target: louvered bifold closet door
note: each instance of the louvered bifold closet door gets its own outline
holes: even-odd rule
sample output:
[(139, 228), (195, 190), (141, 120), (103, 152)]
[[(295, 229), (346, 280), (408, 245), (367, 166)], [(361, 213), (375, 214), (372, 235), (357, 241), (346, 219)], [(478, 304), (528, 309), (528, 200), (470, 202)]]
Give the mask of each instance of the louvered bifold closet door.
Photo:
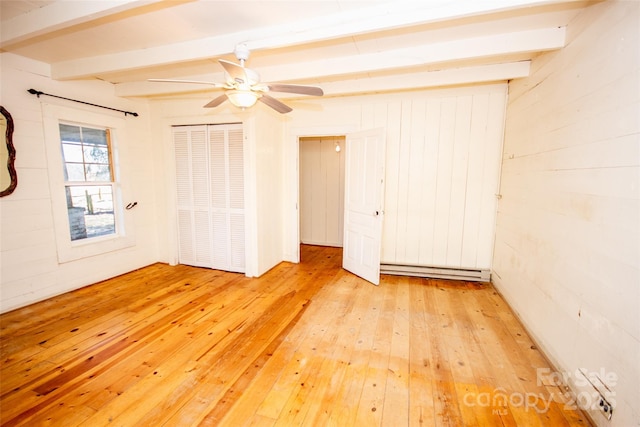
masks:
[(244, 273), (245, 266), (243, 134), (241, 125), (211, 125), (209, 126), (187, 126), (174, 128), (174, 142), (175, 146), (179, 239), (179, 263)]
[(226, 144), (225, 139), (226, 131), (217, 127), (211, 127), (209, 130), (209, 154), (211, 174), (211, 213), (213, 233), (213, 238), (212, 242), (213, 248), (213, 268), (227, 270), (229, 266), (229, 240), (228, 197), (228, 188), (226, 152)]
[(179, 263), (197, 266), (210, 267), (212, 263), (211, 228), (209, 198), (209, 168), (207, 158), (207, 126), (174, 127), (174, 141), (176, 161), (177, 204), (179, 243)]
[(213, 268), (222, 269), (229, 271), (244, 272), (245, 268), (244, 231), (244, 183), (243, 134), (241, 126), (237, 125), (209, 126), (209, 136), (211, 179), (211, 196), (213, 239)]

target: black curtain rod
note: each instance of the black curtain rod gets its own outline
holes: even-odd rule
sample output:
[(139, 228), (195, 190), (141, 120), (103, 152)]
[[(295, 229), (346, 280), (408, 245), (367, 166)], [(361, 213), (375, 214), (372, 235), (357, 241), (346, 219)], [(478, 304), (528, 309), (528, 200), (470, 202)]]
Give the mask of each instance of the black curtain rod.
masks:
[(139, 113), (126, 111), (109, 107), (99, 105), (78, 100), (63, 97), (46, 93), (34, 89), (30, 89), (27, 91), (31, 94), (35, 95), (39, 98), (42, 95), (44, 95), (61, 99), (79, 103), (83, 104), (97, 107), (111, 110), (119, 112), (124, 113), (125, 117), (128, 115), (133, 115), (131, 116), (137, 117)]

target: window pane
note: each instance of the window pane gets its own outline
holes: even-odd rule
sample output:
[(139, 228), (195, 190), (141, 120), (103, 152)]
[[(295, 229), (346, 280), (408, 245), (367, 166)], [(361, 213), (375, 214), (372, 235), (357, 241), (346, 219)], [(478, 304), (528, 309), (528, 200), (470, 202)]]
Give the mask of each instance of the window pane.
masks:
[(66, 186), (67, 201), (71, 240), (76, 240), (110, 234), (115, 234), (115, 219), (113, 209), (113, 201), (112, 188), (109, 184), (108, 186)]
[(83, 158), (82, 147), (80, 144), (76, 144), (62, 143), (63, 154), (63, 158), (65, 162), (83, 162)]
[(82, 128), (82, 139), (85, 144), (93, 144), (98, 145), (107, 146), (107, 142), (106, 131), (101, 129)]
[(61, 140), (64, 142), (80, 142), (81, 140), (80, 128), (77, 126), (62, 124), (59, 125)]
[(84, 161), (87, 163), (94, 163), (109, 164), (109, 154), (108, 150), (106, 146), (90, 145), (84, 145)]
[(65, 163), (65, 181), (85, 181), (84, 168), (82, 163), (78, 164), (72, 163)]
[(109, 166), (105, 165), (87, 164), (86, 167), (86, 181), (94, 182), (95, 181), (100, 181), (107, 182), (111, 181), (111, 176), (109, 172)]

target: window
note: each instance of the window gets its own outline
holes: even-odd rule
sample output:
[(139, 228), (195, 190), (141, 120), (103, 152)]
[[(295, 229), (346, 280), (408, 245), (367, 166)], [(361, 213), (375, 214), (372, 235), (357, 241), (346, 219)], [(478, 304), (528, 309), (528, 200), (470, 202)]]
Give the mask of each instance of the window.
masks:
[(131, 174), (133, 164), (128, 142), (135, 138), (136, 124), (130, 124), (120, 116), (51, 104), (43, 103), (42, 108), (51, 201), (58, 262), (64, 263), (114, 252), (135, 246), (136, 242), (135, 211), (125, 209), (126, 202), (134, 202)]
[(115, 182), (112, 161), (112, 151), (109, 129), (88, 127), (70, 124), (60, 123), (59, 127), (62, 153), (66, 201), (68, 213), (70, 236), (72, 241), (107, 235), (116, 233), (116, 222), (114, 212), (114, 192)]

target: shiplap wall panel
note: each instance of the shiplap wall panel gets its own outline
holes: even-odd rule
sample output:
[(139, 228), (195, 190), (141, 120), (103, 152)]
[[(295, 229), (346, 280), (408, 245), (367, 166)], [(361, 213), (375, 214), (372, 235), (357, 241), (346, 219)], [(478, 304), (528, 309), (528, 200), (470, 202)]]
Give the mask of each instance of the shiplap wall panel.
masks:
[[(314, 164), (317, 162), (319, 164), (320, 155), (319, 157), (320, 144), (310, 143), (308, 145), (300, 145), (299, 158), (299, 192), (300, 214), (300, 239), (302, 243), (311, 240), (312, 236), (313, 204), (313, 171), (319, 170), (319, 165)], [(299, 143), (304, 144), (304, 142)]]
[[(473, 215), (477, 207), (470, 204), (465, 207), (466, 202), (471, 201), (470, 197), (471, 189), (467, 185), (468, 169), (473, 161), (480, 162), (480, 157), (478, 160), (469, 158), (470, 133), (471, 129), (471, 113), (473, 97), (469, 96), (457, 98), (453, 156), (452, 160), (451, 197), (449, 211), (449, 243), (447, 249), (446, 266), (462, 266), (462, 248), (465, 217)], [(479, 139), (473, 142), (479, 144), (483, 141)]]
[[(315, 132), (319, 129), (340, 126), (363, 130), (377, 128), (386, 129), (384, 217), (381, 261), (386, 264), (401, 264), (486, 270), (491, 267), (495, 220), (506, 97), (506, 83), (428, 91), (385, 94), (339, 99), (319, 99), (323, 113), (297, 108), (290, 114), (297, 130), (307, 127)], [(294, 222), (298, 213), (292, 210), (287, 219)], [(289, 188), (286, 192), (297, 198), (297, 189)], [(300, 172), (293, 168), (286, 175)], [(287, 252), (294, 253), (294, 249), (287, 247)], [(307, 221), (302, 215), (300, 222)]]
[(504, 89), (493, 92), (437, 97), (422, 100), (402, 101), (395, 121), (387, 120), (389, 124), (396, 123), (387, 133), (397, 132), (396, 142), (387, 144), (385, 214), (382, 259), (384, 263), (485, 269), (490, 267), (492, 248), (496, 198), (503, 124), (505, 96)]
[(478, 227), (478, 244), (482, 246), (483, 250), (479, 250), (476, 255), (476, 265), (485, 268), (490, 268), (492, 264), (495, 231), (497, 198), (499, 187), (501, 165), (502, 143), (504, 132), (506, 101), (504, 95), (499, 93), (490, 93), (488, 101), (487, 118), (485, 136), (486, 140), (483, 146), (484, 161), (482, 171), (482, 197), (480, 203), (480, 211)]
[(396, 226), (396, 238), (404, 243), (396, 247), (396, 256), (400, 259), (408, 259), (407, 247), (409, 243), (408, 236), (411, 232), (411, 228), (415, 222), (410, 221), (410, 213), (408, 210), (408, 204), (413, 192), (409, 185), (409, 176), (411, 172), (409, 168), (410, 160), (410, 152), (412, 145), (411, 134), (412, 130), (411, 113), (413, 106), (411, 100), (403, 100), (401, 106), (399, 142), (399, 156), (398, 167), (403, 173), (398, 174), (398, 181), (396, 203), (396, 209), (399, 219), (403, 219), (403, 221), (399, 220)]
[(44, 130), (43, 104), (63, 105), (78, 111), (78, 121), (82, 121), (87, 112), (111, 119), (120, 114), (97, 110), (93, 107), (70, 104), (64, 100), (36, 98), (26, 93), (26, 88), (33, 87), (48, 93), (57, 93), (71, 98), (84, 99), (91, 93), (91, 102), (138, 113), (143, 117), (149, 117), (148, 103), (113, 96), (113, 86), (107, 82), (95, 81), (55, 81), (47, 77), (49, 67), (45, 64), (3, 51), (0, 55), (2, 74), (0, 81), (1, 104), (10, 112), (14, 121), (13, 141), (17, 152), (16, 159), (18, 185), (14, 193), (0, 199), (0, 246), (1, 250), (0, 287), (0, 311), (6, 311), (26, 305), (145, 266), (158, 260), (157, 228), (158, 224), (155, 191), (158, 178), (151, 153), (158, 149), (156, 143), (148, 135), (149, 123), (143, 120), (127, 120), (125, 126), (116, 134), (118, 153), (117, 160), (119, 171), (128, 178), (122, 182), (122, 197), (125, 203), (138, 201), (136, 208), (124, 214), (134, 218), (135, 230), (135, 244), (125, 249), (113, 250), (101, 256), (90, 256), (63, 263), (58, 260), (59, 231), (55, 226), (52, 211), (52, 203), (56, 196), (50, 192), (49, 149)]
[[(412, 102), (409, 118), (411, 129), (410, 138), (407, 188), (416, 189), (420, 189), (424, 183), (424, 173), (422, 161), (423, 161), (425, 145), (425, 127), (420, 125), (425, 122), (426, 112), (426, 102)], [(408, 224), (421, 224), (421, 191), (416, 191), (412, 197), (408, 197), (406, 209), (408, 220)], [(415, 232), (415, 230), (405, 226), (404, 228), (406, 244), (405, 247), (405, 259), (409, 258), (410, 253), (419, 259), (421, 240), (421, 234)]]
[[(507, 114), (500, 202), (495, 240), (494, 282), (561, 373), (578, 370), (615, 374), (616, 380), (608, 385), (615, 404), (612, 421), (607, 423), (595, 409), (591, 415), (602, 425), (624, 426), (636, 424), (640, 418), (638, 385), (640, 348), (640, 286), (640, 101), (640, 34), (638, 30), (639, 3), (631, 1), (609, 1), (592, 5), (568, 25), (569, 44), (557, 54), (545, 54), (533, 60), (530, 77), (510, 83), (510, 97)], [(590, 385), (570, 380), (576, 393), (593, 393)]]
[(255, 243), (248, 246), (249, 251), (256, 249), (257, 253), (249, 253), (247, 261), (253, 264), (247, 273), (259, 276), (283, 260), (283, 227), (291, 225), (283, 221), (283, 201), (282, 197), (283, 185), (283, 160), (284, 156), (283, 117), (266, 106), (261, 106), (253, 110), (252, 114), (246, 119), (245, 126), (249, 133), (247, 137), (249, 159), (245, 158), (248, 171), (247, 176), (252, 182), (248, 183), (247, 202), (255, 202), (255, 209), (248, 209), (249, 214), (247, 218), (249, 239), (255, 239)]
[(311, 242), (324, 243), (327, 238), (327, 221), (328, 211), (332, 210), (327, 204), (327, 184), (326, 165), (323, 153), (323, 147), (321, 141), (319, 147), (318, 158), (313, 162), (317, 164), (317, 173), (313, 173), (312, 188), (312, 207), (311, 205), (312, 215)]
[(430, 99), (426, 101), (425, 118), (425, 136), (423, 154), (421, 160), (422, 171), (421, 189), (419, 197), (421, 202), (419, 211), (420, 221), (417, 231), (420, 236), (420, 248), (416, 264), (427, 265), (433, 265), (435, 223), (436, 211), (435, 195), (437, 183), (438, 165), (438, 143), (440, 131), (441, 103), (439, 99)]
[(344, 191), (344, 176), (341, 174), (344, 157), (344, 143), (341, 143), (341, 152), (336, 152), (335, 147), (338, 142), (337, 138), (332, 140), (323, 141), (322, 161), (327, 183), (325, 191), (327, 208), (326, 213), (326, 241), (340, 246), (342, 243), (343, 227), (344, 203), (343, 197)]
[[(479, 240), (481, 207), (483, 196), (482, 190), (485, 161), (484, 156), (486, 150), (484, 146), (487, 138), (486, 133), (489, 104), (489, 97), (476, 97), (473, 101), (470, 120), (470, 143), (468, 149), (468, 155), (470, 159), (483, 159), (479, 161), (469, 161), (465, 185), (466, 191), (464, 210), (463, 234), (461, 242), (461, 265), (477, 265), (477, 260), (478, 251), (473, 249), (477, 247)], [(493, 153), (499, 159), (499, 153)]]
[(437, 145), (438, 160), (437, 167), (435, 199), (435, 210), (433, 242), (434, 247), (432, 260), (426, 265), (447, 266), (447, 253), (449, 242), (450, 205), (452, 197), (459, 196), (452, 193), (453, 158), (457, 112), (456, 103), (456, 98), (450, 97), (443, 100), (440, 118), (438, 140), (433, 143)]
[(396, 253), (398, 238), (398, 219), (401, 213), (396, 209), (389, 208), (391, 202), (394, 198), (398, 191), (399, 181), (400, 174), (394, 173), (394, 165), (399, 165), (400, 153), (400, 143), (393, 143), (390, 139), (391, 134), (396, 138), (400, 133), (401, 104), (397, 102), (388, 103), (387, 109), (377, 109), (385, 114), (377, 113), (375, 122), (373, 121), (374, 111), (370, 112), (372, 117), (370, 126), (364, 125), (362, 129), (367, 129), (382, 126), (387, 130), (387, 145), (385, 155), (385, 186), (384, 203), (385, 209), (383, 221), (382, 251), (381, 258), (383, 260), (388, 257), (392, 259), (396, 257)]

